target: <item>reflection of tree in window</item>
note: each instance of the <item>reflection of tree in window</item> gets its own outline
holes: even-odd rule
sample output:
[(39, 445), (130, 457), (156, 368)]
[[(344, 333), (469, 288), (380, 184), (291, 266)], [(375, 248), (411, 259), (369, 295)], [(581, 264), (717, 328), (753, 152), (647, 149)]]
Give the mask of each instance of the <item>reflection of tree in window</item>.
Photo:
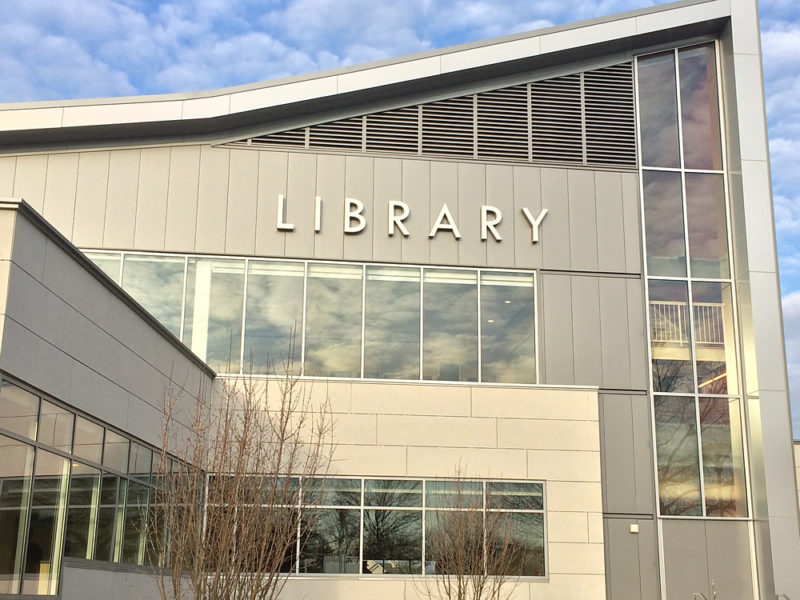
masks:
[(364, 510), (364, 573), (380, 574), (403, 573), (416, 573), (421, 571), (422, 546), (421, 511), (395, 510)]
[(656, 396), (654, 405), (655, 413), (660, 510), (662, 515), (702, 515), (697, 432), (694, 398), (667, 396)]

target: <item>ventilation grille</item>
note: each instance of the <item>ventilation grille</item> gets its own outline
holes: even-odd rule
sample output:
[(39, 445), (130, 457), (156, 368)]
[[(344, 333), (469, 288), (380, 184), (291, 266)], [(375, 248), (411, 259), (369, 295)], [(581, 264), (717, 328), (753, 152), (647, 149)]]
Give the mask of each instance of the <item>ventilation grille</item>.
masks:
[(251, 146), (343, 150), (377, 153), (413, 154), (423, 156), (446, 156), (471, 159), (487, 158), (511, 161), (596, 166), (636, 167), (636, 152), (632, 63), (618, 65), (480, 93), (324, 123), (290, 131), (273, 133), (230, 144)]

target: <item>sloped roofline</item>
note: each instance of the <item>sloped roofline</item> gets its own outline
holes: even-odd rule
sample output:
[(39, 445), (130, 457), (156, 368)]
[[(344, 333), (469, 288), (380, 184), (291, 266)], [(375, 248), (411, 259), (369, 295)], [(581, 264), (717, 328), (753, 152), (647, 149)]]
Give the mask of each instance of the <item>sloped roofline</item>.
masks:
[[(21, 133), (36, 133), (33, 141), (58, 141), (68, 129), (72, 134), (82, 130), (85, 139), (111, 137), (109, 130), (123, 128), (131, 135), (146, 135), (157, 123), (161, 134), (185, 134), (204, 122), (206, 130), (241, 127), (249, 116), (263, 119), (264, 111), (304, 103), (348, 97), (358, 103), (358, 97), (384, 87), (418, 85), (428, 81), (434, 88), (436, 79), (452, 80), (468, 73), (498, 69), (516, 62), (534, 59), (545, 61), (558, 55), (587, 51), (593, 47), (607, 47), (620, 50), (653, 37), (656, 41), (665, 34), (679, 37), (687, 33), (708, 33), (696, 26), (703, 24), (718, 23), (730, 17), (730, 0), (682, 0), (682, 1), (605, 17), (354, 66), (316, 73), (201, 92), (95, 99), (0, 104), (0, 143), (19, 143)], [(173, 132), (163, 129), (163, 124), (174, 123)]]

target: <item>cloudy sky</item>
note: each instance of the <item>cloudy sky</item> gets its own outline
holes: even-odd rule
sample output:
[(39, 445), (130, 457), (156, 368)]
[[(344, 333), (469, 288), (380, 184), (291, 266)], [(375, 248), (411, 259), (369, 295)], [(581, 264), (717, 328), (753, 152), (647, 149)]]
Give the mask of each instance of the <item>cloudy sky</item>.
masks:
[[(60, 0), (0, 0), (0, 101), (29, 101), (194, 91), (253, 82), (344, 66), (666, 3), (661, 0), (85, 0), (67, 2)], [(760, 0), (760, 8), (775, 209), (787, 345), (796, 437), (800, 437), (800, 168), (794, 166), (800, 151), (800, 7), (797, 0)]]

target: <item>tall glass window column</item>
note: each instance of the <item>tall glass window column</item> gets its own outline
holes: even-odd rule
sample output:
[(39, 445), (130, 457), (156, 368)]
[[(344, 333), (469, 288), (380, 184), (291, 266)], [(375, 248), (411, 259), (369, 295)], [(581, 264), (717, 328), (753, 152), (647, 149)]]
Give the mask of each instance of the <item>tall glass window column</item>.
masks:
[(448, 381), (532, 384), (537, 383), (535, 276), (533, 272), (352, 263), (87, 251), (88, 256), (219, 374), (255, 373), (302, 374), (310, 377)]
[(730, 249), (727, 180), (720, 112), (717, 48), (714, 42), (637, 57), (641, 182), (644, 223), (653, 409), (660, 516), (745, 518), (749, 514), (745, 480), (744, 432), (739, 381), (735, 297)]

